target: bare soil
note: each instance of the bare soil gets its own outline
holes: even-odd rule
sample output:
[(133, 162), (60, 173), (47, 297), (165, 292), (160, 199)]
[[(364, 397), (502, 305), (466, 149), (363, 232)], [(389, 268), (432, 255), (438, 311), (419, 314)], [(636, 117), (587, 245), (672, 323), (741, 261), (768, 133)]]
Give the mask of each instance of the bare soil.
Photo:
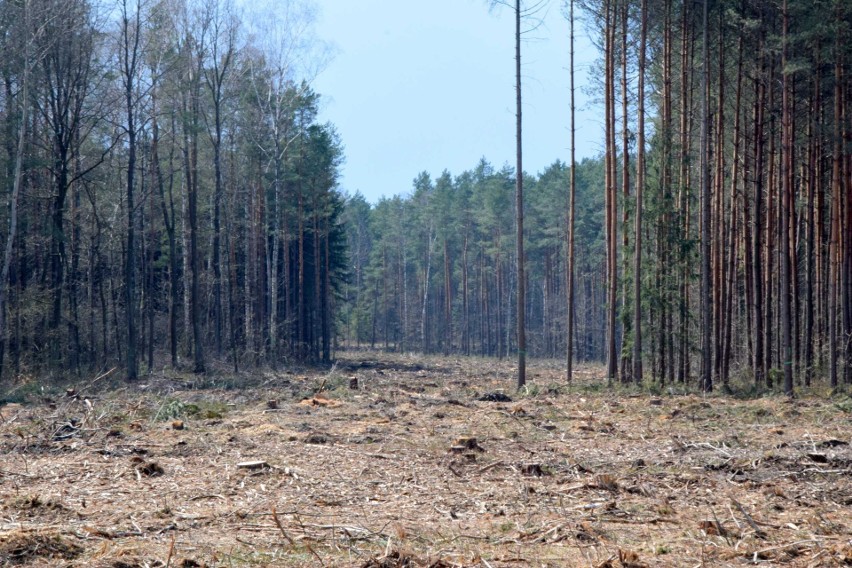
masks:
[(783, 566), (811, 567), (852, 565), (852, 403), (849, 398), (803, 397), (792, 401), (773, 396), (745, 399), (606, 388), (599, 368), (582, 368), (569, 388), (556, 362), (532, 362), (528, 390), (514, 391), (512, 362), (358, 354), (346, 354), (332, 370), (309, 370), (234, 376), (153, 376), (133, 385), (107, 384), (111, 376), (0, 408), (0, 566), (189, 567), (208, 566), (498, 567)]

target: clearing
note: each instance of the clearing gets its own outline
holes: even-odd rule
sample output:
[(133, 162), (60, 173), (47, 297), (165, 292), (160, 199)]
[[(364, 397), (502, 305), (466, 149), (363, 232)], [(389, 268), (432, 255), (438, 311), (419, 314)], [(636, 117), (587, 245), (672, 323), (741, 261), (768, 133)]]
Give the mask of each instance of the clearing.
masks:
[(744, 399), (606, 388), (599, 368), (581, 367), (574, 385), (566, 387), (557, 362), (532, 361), (529, 390), (516, 394), (510, 361), (347, 353), (334, 369), (196, 377), (158, 375), (128, 386), (109, 377), (65, 391), (33, 392), (26, 403), (0, 406), (0, 566), (187, 567), (242, 566), (462, 567), (575, 566), (599, 567), (682, 566), (840, 566), (852, 564), (852, 402), (849, 398), (805, 397), (791, 401), (779, 396)]

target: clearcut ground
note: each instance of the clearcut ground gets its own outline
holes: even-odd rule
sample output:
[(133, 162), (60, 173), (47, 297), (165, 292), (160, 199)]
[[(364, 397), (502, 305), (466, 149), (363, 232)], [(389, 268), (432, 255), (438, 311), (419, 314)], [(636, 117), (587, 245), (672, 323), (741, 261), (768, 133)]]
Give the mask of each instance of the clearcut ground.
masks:
[(41, 391), (35, 381), (15, 388), (21, 402), (0, 407), (0, 566), (188, 567), (275, 566), (431, 567), (607, 566), (852, 566), (852, 398), (815, 393), (793, 400), (771, 395), (747, 399), (689, 393), (679, 386), (656, 393), (607, 387), (598, 367), (581, 367), (569, 388), (556, 362), (532, 361), (527, 390), (515, 392), (512, 362), (486, 359), (405, 356), (346, 352), (333, 368), (222, 375), (154, 375), (129, 386), (110, 377)]

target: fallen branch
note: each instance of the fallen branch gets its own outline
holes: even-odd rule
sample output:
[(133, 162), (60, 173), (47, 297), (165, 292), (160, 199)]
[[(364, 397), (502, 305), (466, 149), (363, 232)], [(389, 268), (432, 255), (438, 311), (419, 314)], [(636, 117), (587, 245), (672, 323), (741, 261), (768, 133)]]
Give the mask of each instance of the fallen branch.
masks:
[(757, 524), (751, 516), (747, 513), (743, 507), (739, 502), (732, 498), (731, 501), (743, 516), (752, 529), (754, 530), (755, 534), (758, 538), (765, 539), (766, 535), (765, 531), (759, 528)]
[(271, 510), (272, 516), (275, 523), (284, 538), (289, 542), (291, 546), (295, 546), (294, 540), (288, 535), (283, 526), (279, 518), (276, 510), (274, 505)]
[(745, 556), (751, 556), (755, 562), (762, 556), (771, 552), (782, 551), (793, 548), (796, 548), (808, 544), (820, 544), (821, 541), (814, 539), (807, 539), (809, 540), (804, 540), (777, 546), (770, 547), (751, 552), (746, 553)]
[(0, 476), (15, 476), (27, 478), (32, 479), (37, 477), (37, 476), (29, 474), (22, 473), (5, 470), (0, 469)]
[(504, 462), (502, 460), (498, 460), (481, 468), (477, 471), (477, 474), (482, 474), (486, 472), (499, 466), (503, 465)]
[(166, 568), (167, 568), (171, 565), (171, 561), (174, 554), (175, 548), (176, 534), (174, 534), (170, 545), (166, 562)]

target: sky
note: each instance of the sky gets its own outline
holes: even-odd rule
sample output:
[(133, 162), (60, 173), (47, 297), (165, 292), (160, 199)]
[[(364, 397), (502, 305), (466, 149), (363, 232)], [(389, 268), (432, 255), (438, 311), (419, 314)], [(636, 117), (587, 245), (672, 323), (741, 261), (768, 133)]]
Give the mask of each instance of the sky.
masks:
[[(497, 168), (515, 161), (514, 21), (512, 11), (502, 6), (490, 10), (488, 0), (315, 0), (319, 10), (316, 34), (333, 45), (336, 55), (314, 81), (314, 89), (323, 96), (319, 119), (335, 124), (346, 151), (340, 186), (347, 194), (361, 193), (371, 202), (412, 191), (412, 180), (424, 170), (435, 178), (445, 169), (456, 175), (475, 167), (482, 156)], [(550, 0), (542, 25), (526, 36), (522, 49), (524, 171), (537, 174), (558, 159), (570, 160), (569, 26), (561, 11), (563, 0)], [(586, 93), (590, 67), (596, 56), (582, 23), (575, 25), (575, 80), (577, 103), (577, 160), (599, 154), (602, 148), (602, 119)]]

